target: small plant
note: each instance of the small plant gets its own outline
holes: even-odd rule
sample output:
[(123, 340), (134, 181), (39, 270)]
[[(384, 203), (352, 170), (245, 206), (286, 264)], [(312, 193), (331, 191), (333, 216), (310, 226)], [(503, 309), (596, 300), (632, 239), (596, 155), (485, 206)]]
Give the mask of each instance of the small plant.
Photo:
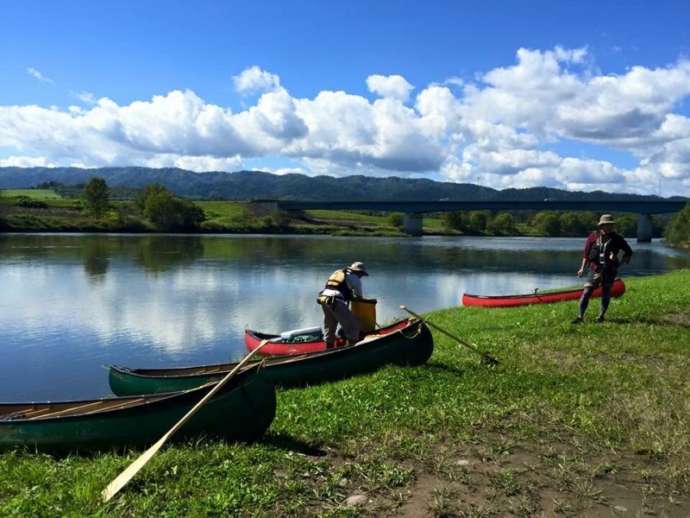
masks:
[(447, 488), (438, 488), (433, 490), (432, 500), (429, 506), (432, 516), (439, 518), (447, 518), (459, 516), (456, 502), (457, 496), (455, 492)]

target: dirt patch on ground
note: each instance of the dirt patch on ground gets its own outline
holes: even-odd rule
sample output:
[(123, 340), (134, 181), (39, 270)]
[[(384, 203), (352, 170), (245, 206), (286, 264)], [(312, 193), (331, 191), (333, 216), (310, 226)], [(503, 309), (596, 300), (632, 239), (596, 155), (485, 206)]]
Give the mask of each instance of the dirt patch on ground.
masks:
[(665, 321), (672, 324), (682, 326), (690, 329), (690, 312), (680, 312), (678, 313), (674, 313), (666, 315), (663, 319)]
[(685, 495), (660, 487), (649, 474), (653, 471), (655, 461), (647, 456), (612, 454), (588, 457), (570, 448), (559, 445), (555, 447), (541, 444), (520, 444), (503, 451), (481, 445), (475, 445), (432, 453), (429, 459), (415, 468), (414, 483), (395, 499), (381, 495), (371, 514), (379, 516), (413, 517), (566, 516), (606, 517), (611, 516), (656, 516), (685, 518), (690, 515), (690, 499)]

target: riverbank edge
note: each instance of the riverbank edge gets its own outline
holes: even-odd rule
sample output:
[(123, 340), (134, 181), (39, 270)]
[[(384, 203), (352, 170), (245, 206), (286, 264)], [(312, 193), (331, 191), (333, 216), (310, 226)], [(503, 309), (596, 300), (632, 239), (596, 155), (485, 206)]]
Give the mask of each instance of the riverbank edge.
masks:
[[(689, 349), (681, 337), (690, 335), (690, 269), (662, 275), (627, 279), (628, 290), (625, 297), (612, 303), (608, 324), (569, 325), (576, 305), (569, 303), (500, 310), (449, 308), (427, 313), (427, 318), (500, 357), (502, 364), (494, 370), (478, 364), (475, 357), (435, 331), (436, 350), (428, 365), (417, 368), (390, 367), (372, 374), (320, 386), (279, 392), (278, 415), (267, 436), (255, 445), (233, 445), (204, 440), (167, 447), (112, 504), (102, 507), (97, 496), (106, 483), (138, 455), (134, 453), (59, 458), (19, 452), (0, 454), (0, 514), (7, 516), (38, 515), (198, 515), (219, 514), (289, 516), (432, 515), (578, 514), (584, 512), (652, 511), (681, 516), (690, 513), (690, 462)], [(597, 303), (590, 310), (592, 320)]]

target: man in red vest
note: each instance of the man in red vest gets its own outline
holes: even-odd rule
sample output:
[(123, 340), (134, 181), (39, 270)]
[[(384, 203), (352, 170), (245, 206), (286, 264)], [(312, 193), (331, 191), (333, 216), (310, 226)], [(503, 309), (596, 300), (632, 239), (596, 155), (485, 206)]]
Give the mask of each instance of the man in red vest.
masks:
[(615, 222), (611, 214), (603, 214), (599, 220), (598, 229), (590, 234), (585, 243), (584, 252), (581, 266), (577, 273), (578, 277), (583, 277), (586, 266), (589, 266), (588, 278), (579, 302), (579, 313), (573, 324), (583, 323), (585, 313), (592, 293), (597, 287), (602, 286), (601, 307), (597, 322), (603, 322), (611, 299), (611, 288), (617, 275), (618, 268), (620, 264), (619, 253), (623, 251), (622, 262), (626, 264), (630, 261), (633, 251), (623, 237), (614, 231)]

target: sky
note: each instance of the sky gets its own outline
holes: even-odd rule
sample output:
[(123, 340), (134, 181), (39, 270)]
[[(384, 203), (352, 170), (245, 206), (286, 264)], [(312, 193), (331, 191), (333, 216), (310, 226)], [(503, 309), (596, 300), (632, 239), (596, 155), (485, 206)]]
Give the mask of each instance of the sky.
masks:
[(0, 166), (123, 166), (178, 167), (198, 172), (252, 170), (286, 173), (419, 177), (480, 184), (496, 188), (546, 186), (566, 189), (690, 195), (690, 3), (682, 1), (376, 1), (125, 1), (109, 2), (7, 0), (0, 8)]

